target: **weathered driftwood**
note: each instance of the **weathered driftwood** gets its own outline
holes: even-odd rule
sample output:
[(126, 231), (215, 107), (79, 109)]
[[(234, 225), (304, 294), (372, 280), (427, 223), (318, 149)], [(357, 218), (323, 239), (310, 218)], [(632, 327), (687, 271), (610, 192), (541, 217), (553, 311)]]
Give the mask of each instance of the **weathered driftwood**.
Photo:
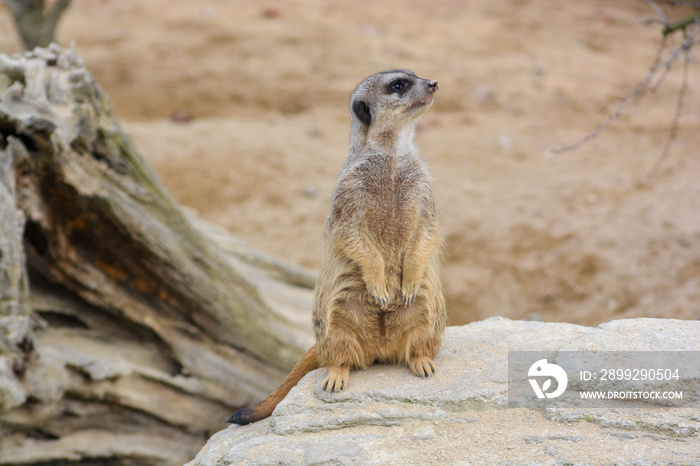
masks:
[(23, 404), (27, 397), (13, 374), (22, 372), (24, 361), (24, 351), (28, 350), (30, 323), (30, 312), (27, 273), (22, 242), (24, 216), (15, 206), (15, 189), (14, 170), (11, 157), (0, 156), (0, 411)]
[[(0, 464), (47, 462), (82, 459), (141, 464), (179, 464), (193, 457), (212, 431), (220, 428), (233, 409), (259, 399), (273, 388), (312, 341), (309, 314), (313, 274), (276, 262), (177, 206), (112, 114), (110, 103), (74, 52), (54, 46), (11, 58), (0, 55), (0, 214), (2, 239), (0, 243), (0, 335)], [(27, 293), (20, 240), (22, 229), (31, 285)], [(34, 329), (28, 334), (29, 308), (33, 310)]]

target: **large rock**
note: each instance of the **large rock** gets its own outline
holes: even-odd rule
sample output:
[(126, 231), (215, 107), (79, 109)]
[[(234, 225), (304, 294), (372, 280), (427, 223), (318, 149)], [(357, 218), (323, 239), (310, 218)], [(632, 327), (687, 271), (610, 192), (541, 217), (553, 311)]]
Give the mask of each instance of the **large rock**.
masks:
[[(308, 374), (280, 404), (270, 418), (248, 426), (231, 426), (214, 435), (189, 465), (270, 464), (428, 464), (481, 463), (652, 464), (659, 463), (690, 464), (700, 462), (700, 413), (696, 400), (681, 407), (648, 406), (640, 408), (549, 407), (538, 409), (508, 408), (508, 351), (515, 351), (616, 351), (700, 351), (700, 322), (656, 319), (640, 319), (615, 321), (593, 328), (568, 324), (513, 321), (502, 318), (493, 318), (465, 326), (446, 328), (442, 349), (436, 361), (439, 371), (433, 378), (422, 380), (415, 377), (405, 367), (378, 365), (363, 371), (352, 371), (349, 389), (341, 393), (328, 394), (321, 390), (325, 368)], [(700, 387), (696, 371), (687, 386)]]

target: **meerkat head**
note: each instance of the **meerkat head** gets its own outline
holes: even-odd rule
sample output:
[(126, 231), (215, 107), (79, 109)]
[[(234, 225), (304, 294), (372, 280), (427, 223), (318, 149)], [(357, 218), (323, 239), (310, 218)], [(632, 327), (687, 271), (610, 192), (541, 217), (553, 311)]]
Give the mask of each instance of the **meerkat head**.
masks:
[(393, 126), (397, 125), (402, 126), (415, 122), (420, 115), (432, 106), (434, 93), (439, 89), (437, 81), (420, 78), (410, 71), (406, 70), (392, 70), (375, 74), (367, 78), (357, 87), (352, 96), (350, 104), (353, 119), (362, 125), (369, 127), (376, 124)]

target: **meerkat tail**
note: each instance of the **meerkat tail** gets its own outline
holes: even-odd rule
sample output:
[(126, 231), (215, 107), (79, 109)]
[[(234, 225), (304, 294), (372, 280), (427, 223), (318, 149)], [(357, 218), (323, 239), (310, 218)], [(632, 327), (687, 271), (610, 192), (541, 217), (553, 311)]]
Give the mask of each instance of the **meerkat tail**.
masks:
[(296, 364), (292, 370), (279, 387), (259, 403), (250, 407), (240, 409), (233, 414), (226, 422), (242, 425), (246, 425), (260, 420), (270, 416), (275, 408), (284, 398), (295, 385), (308, 373), (320, 367), (317, 358), (316, 346), (314, 345), (306, 352)]

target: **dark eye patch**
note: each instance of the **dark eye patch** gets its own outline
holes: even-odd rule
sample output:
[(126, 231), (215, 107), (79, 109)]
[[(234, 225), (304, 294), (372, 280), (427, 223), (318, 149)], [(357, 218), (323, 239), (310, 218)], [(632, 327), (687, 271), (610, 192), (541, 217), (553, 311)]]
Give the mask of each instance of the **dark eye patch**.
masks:
[(406, 79), (401, 78), (393, 81), (389, 84), (388, 89), (388, 93), (395, 93), (402, 94), (408, 90), (411, 86), (411, 82)]

